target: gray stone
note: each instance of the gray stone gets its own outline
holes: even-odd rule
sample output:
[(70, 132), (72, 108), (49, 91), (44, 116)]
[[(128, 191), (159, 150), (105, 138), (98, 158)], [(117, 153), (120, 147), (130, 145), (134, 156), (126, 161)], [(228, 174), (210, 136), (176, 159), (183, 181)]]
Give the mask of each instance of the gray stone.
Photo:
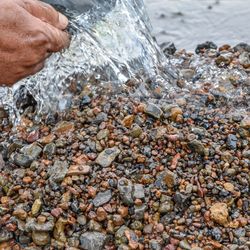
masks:
[(108, 190), (104, 192), (99, 192), (95, 198), (94, 197), (93, 203), (95, 207), (99, 207), (107, 203), (111, 200), (112, 196), (112, 194), (111, 190)]
[(146, 106), (145, 111), (145, 113), (157, 119), (160, 119), (163, 114), (163, 112), (157, 105), (150, 103)]
[(133, 190), (133, 186), (131, 181), (125, 178), (121, 178), (118, 182), (118, 188), (120, 195), (120, 197), (122, 201), (125, 205), (132, 205), (133, 203), (133, 199), (132, 194)]
[(134, 199), (143, 199), (145, 198), (145, 194), (143, 185), (141, 184), (135, 184), (134, 187), (134, 191), (133, 195)]
[(50, 177), (49, 178), (50, 182), (55, 182), (57, 183), (63, 181), (67, 173), (68, 169), (69, 166), (67, 162), (58, 161), (57, 160), (51, 168), (50, 168), (48, 173)]
[(80, 244), (81, 249), (88, 250), (103, 250), (104, 248), (104, 246), (107, 240), (107, 236), (104, 234), (97, 232), (86, 232), (80, 236), (80, 240), (81, 246)]
[(191, 250), (191, 246), (190, 245), (186, 240), (182, 240), (182, 242), (181, 240), (179, 245), (182, 249), (187, 250)]
[(115, 242), (117, 246), (124, 244), (127, 244), (128, 242), (128, 240), (125, 234), (125, 231), (129, 231), (130, 230), (127, 226), (123, 225), (125, 226), (120, 227), (118, 231), (116, 232), (115, 237)]
[(41, 224), (37, 223), (35, 218), (28, 217), (26, 221), (25, 227), (25, 231), (28, 232), (37, 231), (44, 232), (48, 232), (53, 230), (55, 225), (54, 221), (54, 217), (48, 213), (42, 213), (41, 215), (45, 216), (47, 219), (47, 221), (45, 223)]
[(54, 143), (50, 143), (48, 144), (44, 147), (43, 152), (45, 156), (49, 157), (53, 156), (56, 152), (56, 145)]
[(8, 230), (0, 229), (0, 230), (0, 243), (2, 243), (8, 241), (13, 238), (13, 233), (11, 232), (6, 231)]
[(151, 240), (149, 243), (149, 249), (152, 250), (161, 250), (162, 249), (160, 243), (159, 242), (155, 240)]
[(109, 167), (116, 158), (120, 153), (120, 149), (119, 151), (118, 147), (112, 147), (114, 148), (109, 148), (104, 150), (104, 151), (99, 154), (96, 160), (96, 163), (103, 167)]
[(33, 162), (33, 158), (30, 156), (22, 154), (16, 153), (15, 155), (14, 153), (13, 160), (14, 162), (17, 166), (24, 167), (28, 168), (31, 164)]
[(250, 65), (250, 53), (248, 52), (244, 52), (239, 56), (239, 60), (240, 64), (244, 66), (245, 67), (249, 67)]
[(135, 219), (138, 220), (142, 220), (144, 218), (144, 214), (147, 208), (147, 206), (143, 204), (144, 205), (139, 206), (135, 206)]
[(245, 151), (243, 153), (243, 157), (246, 158), (250, 159), (250, 150)]
[(40, 155), (42, 151), (42, 148), (41, 147), (36, 144), (38, 143), (33, 143), (30, 145), (26, 146), (21, 149), (21, 153), (23, 153), (23, 154), (32, 158), (33, 158), (33, 160), (37, 159)]
[(80, 225), (84, 225), (82, 226), (86, 225), (87, 221), (87, 220), (86, 216), (82, 215), (80, 215), (77, 217), (77, 221)]
[(227, 144), (228, 148), (233, 150), (236, 149), (237, 149), (237, 142), (238, 140), (236, 136), (232, 134), (229, 134), (227, 138)]

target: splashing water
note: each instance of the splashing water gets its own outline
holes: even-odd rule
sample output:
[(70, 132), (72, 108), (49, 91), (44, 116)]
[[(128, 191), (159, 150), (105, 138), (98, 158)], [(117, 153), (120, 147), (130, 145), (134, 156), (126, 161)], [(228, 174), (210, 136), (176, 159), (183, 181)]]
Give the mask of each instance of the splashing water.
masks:
[(151, 26), (145, 11), (143, 1), (141, 0), (119, 0), (115, 1), (108, 1), (101, 5), (97, 3), (92, 9), (80, 15), (73, 11), (65, 10), (65, 14), (70, 17), (70, 30), (73, 35), (70, 47), (62, 53), (55, 54), (47, 61), (44, 69), (35, 75), (19, 82), (12, 88), (0, 88), (0, 99), (3, 105), (8, 108), (9, 112), (12, 117), (18, 118), (21, 110), (16, 104), (20, 88), (25, 88), (34, 98), (37, 103), (37, 113), (42, 114), (65, 109), (69, 104), (72, 97), (72, 93), (68, 89), (72, 82), (79, 84), (89, 83), (93, 78), (103, 84), (109, 82), (116, 84), (122, 84), (134, 76), (142, 70), (147, 77), (161, 76), (157, 79), (164, 79), (164, 83), (168, 85), (171, 70), (170, 69), (169, 63), (150, 34)]

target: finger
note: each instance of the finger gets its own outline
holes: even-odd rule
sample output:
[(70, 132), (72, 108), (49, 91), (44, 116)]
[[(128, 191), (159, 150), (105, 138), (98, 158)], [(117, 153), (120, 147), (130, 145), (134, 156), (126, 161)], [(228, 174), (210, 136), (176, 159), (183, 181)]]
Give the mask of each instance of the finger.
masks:
[(25, 69), (25, 72), (24, 70), (22, 78), (30, 76), (35, 74), (40, 71), (44, 68), (45, 62), (43, 62), (45, 61), (41, 62), (31, 67)]
[(50, 24), (55, 27), (62, 30), (66, 29), (66, 28), (68, 25), (68, 21), (67, 17), (66, 17), (57, 11), (51, 6), (48, 4), (41, 2), (37, 0), (27, 0), (25, 1), (21, 1), (23, 2), (22, 7), (29, 12), (29, 13), (43, 21)]
[(56, 28), (49, 24), (43, 23), (39, 24), (43, 27), (40, 27), (43, 29), (43, 33), (48, 37), (47, 52), (51, 53), (52, 52), (58, 52), (62, 50), (63, 49), (68, 47), (70, 43), (70, 39), (69, 34)]

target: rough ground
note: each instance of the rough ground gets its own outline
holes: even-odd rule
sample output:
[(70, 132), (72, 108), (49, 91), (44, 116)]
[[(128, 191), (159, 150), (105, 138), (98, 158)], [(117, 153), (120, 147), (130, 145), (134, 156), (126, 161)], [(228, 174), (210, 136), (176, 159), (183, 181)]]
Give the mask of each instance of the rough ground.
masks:
[[(206, 65), (217, 64), (219, 69), (240, 70), (245, 74), (244, 80), (231, 75), (226, 85), (216, 86), (213, 78), (204, 80), (191, 62), (195, 56), (184, 51), (176, 52), (171, 58), (179, 69), (182, 77), (177, 83), (176, 95), (161, 100), (162, 88), (153, 88), (153, 92), (160, 100), (153, 103), (144, 98), (129, 97), (126, 93), (135, 87), (136, 83), (128, 83), (126, 91), (118, 97), (112, 94), (92, 97), (86, 89), (75, 98), (73, 107), (64, 114), (50, 115), (39, 124), (34, 123), (32, 109), (28, 108), (18, 129), (12, 132), (5, 110), (1, 109), (0, 114), (1, 121), (0, 188), (0, 249), (9, 250), (63, 249), (72, 250), (82, 249), (91, 250), (114, 249), (125, 250), (130, 249), (177, 250), (250, 249), (250, 195), (249, 190), (250, 142), (249, 89), (250, 48), (244, 45), (233, 48), (225, 46), (218, 49), (211, 43), (197, 47), (198, 58), (206, 61)], [(225, 94), (229, 83), (231, 92), (238, 93), (232, 100)], [(245, 112), (239, 112), (239, 108), (244, 108)]]

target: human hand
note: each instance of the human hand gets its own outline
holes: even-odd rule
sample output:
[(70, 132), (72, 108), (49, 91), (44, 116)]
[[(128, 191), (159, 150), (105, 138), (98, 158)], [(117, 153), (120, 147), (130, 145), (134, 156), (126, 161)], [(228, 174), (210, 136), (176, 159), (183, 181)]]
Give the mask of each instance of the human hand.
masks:
[(68, 24), (67, 18), (58, 12), (51, 6), (37, 0), (4, 0), (0, 2), (0, 85), (11, 86), (19, 80), (30, 75), (34, 74), (39, 71), (44, 67), (44, 63), (46, 59), (51, 53), (60, 51), (61, 50), (69, 45), (69, 35), (64, 31)]

